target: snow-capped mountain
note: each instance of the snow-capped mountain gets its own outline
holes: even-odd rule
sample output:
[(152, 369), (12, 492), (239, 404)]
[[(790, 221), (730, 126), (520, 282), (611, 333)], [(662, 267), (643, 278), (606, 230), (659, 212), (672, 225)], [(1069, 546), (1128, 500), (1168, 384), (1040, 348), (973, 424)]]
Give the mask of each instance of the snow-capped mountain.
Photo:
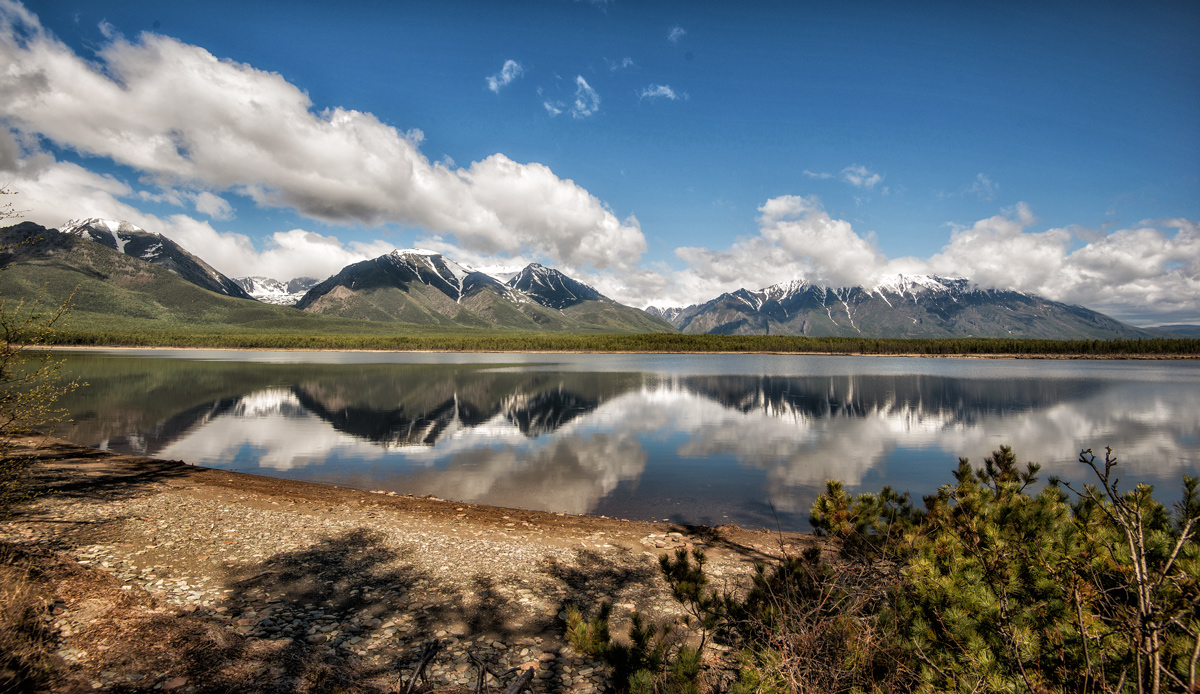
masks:
[(251, 297), (261, 302), (279, 305), (291, 306), (298, 302), (308, 290), (317, 284), (319, 279), (304, 277), (292, 279), (286, 283), (272, 278), (257, 276), (233, 278), (234, 282), (244, 289)]
[(159, 234), (146, 231), (126, 221), (86, 218), (69, 221), (58, 230), (62, 233), (93, 241), (118, 252), (163, 267), (181, 278), (214, 292), (233, 297), (247, 299), (252, 298), (242, 287), (170, 239)]
[(542, 305), (556, 309), (563, 309), (587, 301), (600, 301), (606, 298), (592, 287), (567, 276), (559, 271), (533, 262), (508, 281), (507, 285), (521, 291)]
[(623, 331), (658, 332), (671, 327), (639, 310), (618, 304), (590, 287), (559, 272), (533, 263), (506, 283), (433, 252), (419, 249), (405, 249), (347, 266), (336, 275), (314, 286), (295, 306), (303, 310), (371, 320), (385, 320), (444, 326), (495, 327), (526, 330)]
[(753, 291), (742, 288), (702, 304), (679, 308), (648, 307), (646, 312), (664, 319), (685, 333), (892, 337), (1016, 337), (1062, 339), (1074, 338), (1105, 339), (1117, 337), (1145, 337), (1151, 334), (1082, 307), (1069, 305), (1015, 291), (979, 287), (967, 279), (924, 275), (897, 275), (880, 279), (870, 287), (828, 287), (797, 280)]

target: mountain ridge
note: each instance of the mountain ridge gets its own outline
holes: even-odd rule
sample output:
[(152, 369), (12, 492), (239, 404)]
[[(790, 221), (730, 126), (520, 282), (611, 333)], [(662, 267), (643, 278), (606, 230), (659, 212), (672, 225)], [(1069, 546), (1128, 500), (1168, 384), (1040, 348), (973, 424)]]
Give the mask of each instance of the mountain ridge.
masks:
[(643, 311), (617, 303), (587, 285), (551, 268), (532, 263), (505, 283), (485, 273), (468, 268), (436, 252), (419, 249), (399, 249), (381, 256), (352, 264), (310, 289), (296, 304), (297, 309), (368, 320), (396, 320), (428, 325), (587, 332), (673, 332), (673, 327)]
[(202, 259), (188, 251), (174, 241), (160, 234), (147, 231), (124, 220), (110, 220), (92, 217), (71, 220), (58, 229), (60, 233), (95, 242), (110, 249), (164, 268), (181, 278), (205, 289), (234, 298), (249, 299), (254, 298), (236, 282), (218, 271)]
[(756, 334), (896, 338), (1011, 337), (1062, 339), (1099, 339), (1157, 337), (1159, 332), (1129, 326), (1098, 312), (1013, 290), (980, 287), (968, 279), (930, 275), (896, 275), (881, 279), (870, 287), (831, 287), (795, 280), (752, 291), (744, 288), (722, 294), (702, 304), (676, 308), (647, 307), (646, 311), (666, 320), (682, 332), (693, 334)]
[(606, 300), (607, 298), (594, 288), (576, 280), (555, 269), (546, 267), (538, 263), (530, 263), (505, 284), (523, 292), (548, 308), (563, 309), (588, 301)]

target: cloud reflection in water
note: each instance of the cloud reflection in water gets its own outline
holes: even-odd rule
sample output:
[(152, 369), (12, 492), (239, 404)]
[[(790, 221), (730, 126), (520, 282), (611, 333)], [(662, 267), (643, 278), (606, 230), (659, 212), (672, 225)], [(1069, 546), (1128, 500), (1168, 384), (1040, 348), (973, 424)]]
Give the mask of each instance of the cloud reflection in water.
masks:
[[(621, 498), (640, 498), (652, 506), (665, 498), (682, 499), (683, 513), (742, 498), (802, 517), (827, 478), (841, 479), (854, 491), (873, 490), (886, 483), (924, 495), (947, 481), (959, 455), (978, 463), (1001, 443), (1011, 444), (1021, 458), (1043, 462), (1043, 472), (1080, 480), (1083, 470), (1075, 461), (1080, 448), (1116, 447), (1125, 478), (1170, 484), (1200, 467), (1200, 391), (1190, 370), (1177, 382), (1074, 378), (1006, 378), (998, 367), (995, 378), (974, 378), (905, 374), (821, 376), (696, 376), (657, 374), (447, 372), (445, 379), (425, 368), (418, 383), (379, 375), (295, 378), (293, 385), (250, 388), (242, 395), (176, 412), (123, 410), (123, 422), (144, 422), (109, 443), (199, 464), (483, 503), (585, 514), (609, 507), (633, 508), (629, 515), (661, 516), (661, 509), (622, 505)], [(712, 497), (694, 497), (697, 478), (725, 465)]]

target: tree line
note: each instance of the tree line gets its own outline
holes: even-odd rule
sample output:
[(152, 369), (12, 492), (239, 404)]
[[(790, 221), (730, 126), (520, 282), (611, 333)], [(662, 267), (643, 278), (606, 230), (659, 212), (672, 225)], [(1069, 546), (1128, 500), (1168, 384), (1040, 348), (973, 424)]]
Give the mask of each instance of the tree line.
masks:
[(406, 334), (316, 334), (294, 331), (279, 332), (166, 330), (160, 331), (80, 330), (62, 330), (55, 340), (60, 345), (245, 348), (250, 349), (366, 349), (408, 351), (553, 351), (683, 353), (687, 352), (945, 356), (966, 355), (1004, 356), (1151, 357), (1186, 357), (1200, 354), (1200, 338), (1172, 338), (1093, 340), (1064, 340), (996, 338), (871, 338), (843, 337), (690, 335), (686, 334), (575, 334), (520, 332), (485, 332)]

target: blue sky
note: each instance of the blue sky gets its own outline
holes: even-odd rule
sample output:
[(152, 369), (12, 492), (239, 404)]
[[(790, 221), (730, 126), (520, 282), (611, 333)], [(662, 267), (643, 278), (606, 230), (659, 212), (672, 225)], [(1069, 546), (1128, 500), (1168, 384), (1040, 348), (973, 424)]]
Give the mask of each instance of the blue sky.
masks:
[(799, 278), (821, 283), (870, 285), (898, 272), (958, 275), (1085, 305), (1138, 324), (1200, 321), (1200, 5), (1193, 3), (873, 3), (539, 2), (331, 3), (161, 2), (0, 2), (0, 61), (15, 67), (0, 78), (0, 174), (34, 221), (56, 227), (71, 217), (118, 216), (175, 238), (228, 275), (329, 275), (344, 264), (398, 247), (425, 246), (485, 270), (512, 270), (533, 259), (559, 267), (629, 304), (687, 304), (727, 291)]

